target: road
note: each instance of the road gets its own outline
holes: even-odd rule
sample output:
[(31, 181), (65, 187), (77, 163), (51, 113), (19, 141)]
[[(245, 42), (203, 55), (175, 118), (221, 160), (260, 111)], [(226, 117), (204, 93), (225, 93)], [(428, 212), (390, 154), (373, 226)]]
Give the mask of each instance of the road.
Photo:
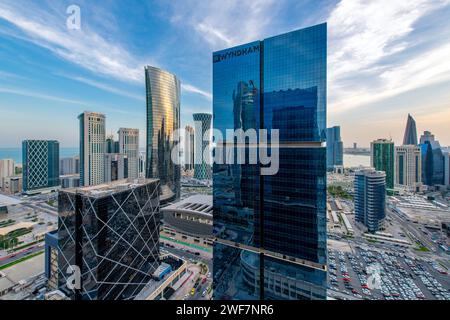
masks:
[[(450, 269), (450, 263), (446, 254), (442, 252), (438, 245), (434, 243), (429, 239), (419, 230), (417, 228), (415, 224), (404, 219), (394, 212), (388, 207), (387, 209), (388, 215), (397, 221), (397, 222), (409, 232), (420, 241), (428, 248), (432, 250), (432, 254), (442, 259), (441, 262), (444, 263), (448, 270)], [(418, 254), (421, 252), (417, 252)]]
[(5, 258), (1, 258), (0, 261), (0, 267), (17, 260), (22, 258), (39, 251), (43, 250), (44, 243), (40, 243), (16, 253), (12, 256)]

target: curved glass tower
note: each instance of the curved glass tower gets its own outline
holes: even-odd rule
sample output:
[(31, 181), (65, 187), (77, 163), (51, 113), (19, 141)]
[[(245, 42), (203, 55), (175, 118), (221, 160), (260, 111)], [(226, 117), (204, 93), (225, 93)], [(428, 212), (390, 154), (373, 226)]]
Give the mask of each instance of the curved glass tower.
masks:
[(146, 178), (160, 178), (160, 198), (162, 203), (166, 201), (171, 201), (179, 198), (180, 194), (180, 165), (173, 162), (171, 158), (171, 152), (176, 142), (173, 133), (177, 131), (180, 127), (180, 81), (176, 76), (168, 72), (148, 65), (145, 69), (146, 91), (147, 117), (147, 125), (146, 138), (147, 142), (146, 153)]

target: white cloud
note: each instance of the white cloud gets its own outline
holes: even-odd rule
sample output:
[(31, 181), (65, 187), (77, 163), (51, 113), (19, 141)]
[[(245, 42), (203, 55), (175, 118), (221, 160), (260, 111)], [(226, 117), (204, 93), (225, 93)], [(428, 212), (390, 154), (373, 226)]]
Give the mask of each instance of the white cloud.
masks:
[(236, 0), (212, 0), (210, 1), (191, 1), (175, 2), (173, 8), (174, 12), (170, 21), (175, 24), (181, 24), (186, 25), (192, 28), (215, 50), (259, 39), (276, 16), (277, 10), (280, 8), (283, 1), (279, 0), (244, 1)]
[[(144, 65), (158, 65), (149, 58), (137, 58), (115, 42), (106, 39), (88, 27), (85, 23), (81, 23), (81, 30), (67, 30), (65, 22), (66, 16), (59, 16), (50, 11), (46, 11), (31, 3), (26, 7), (11, 1), (0, 3), (0, 19), (4, 19), (19, 29), (22, 32), (11, 35), (20, 39), (28, 41), (47, 49), (59, 57), (70, 62), (78, 65), (96, 74), (117, 79), (123, 81), (144, 84)], [(88, 84), (115, 93), (119, 93), (119, 91), (87, 79), (78, 79)], [(185, 84), (193, 90), (187, 90), (205, 96), (203, 91), (191, 85)], [(83, 7), (81, 13), (83, 17)]]
[(50, 95), (35, 92), (28, 90), (23, 90), (15, 88), (1, 87), (0, 88), (0, 93), (10, 94), (23, 96), (30, 97), (47, 100), (58, 102), (73, 104), (80, 105), (87, 105), (84, 102), (76, 100)]
[(144, 94), (142, 95), (133, 94), (127, 91), (119, 89), (101, 82), (79, 76), (68, 75), (60, 73), (58, 75), (72, 80), (80, 82), (85, 84), (105, 91), (110, 92), (114, 94), (119, 95), (130, 98), (140, 101), (145, 101), (145, 97)]
[(212, 94), (208, 92), (204, 91), (193, 86), (188, 84), (181, 84), (181, 87), (183, 91), (195, 93), (199, 94), (203, 96), (209, 100), (212, 100)]
[[(449, 45), (437, 46), (424, 52), (416, 52), (413, 47), (414, 43), (408, 42), (406, 37), (414, 32), (415, 23), (421, 18), (442, 7), (448, 5), (450, 1), (429, 1), (423, 0), (401, 1), (394, 1), (382, 0), (378, 1), (342, 0), (332, 12), (328, 20), (330, 45), (329, 46), (329, 84), (330, 102), (329, 111), (333, 113), (342, 112), (391, 97), (407, 91), (450, 79), (449, 64), (445, 56), (450, 56)], [(389, 61), (399, 53), (406, 54), (399, 62)]]

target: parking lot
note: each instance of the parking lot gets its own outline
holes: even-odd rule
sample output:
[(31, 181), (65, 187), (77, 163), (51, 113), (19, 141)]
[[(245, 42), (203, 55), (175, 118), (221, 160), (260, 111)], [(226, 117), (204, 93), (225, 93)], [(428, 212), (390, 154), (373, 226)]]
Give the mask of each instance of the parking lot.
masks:
[[(421, 299), (442, 300), (450, 300), (450, 278), (445, 269), (435, 262), (407, 256), (400, 252), (371, 250), (356, 246), (350, 253), (337, 250), (328, 250), (329, 277), (328, 281), (330, 289), (350, 295), (358, 299), (397, 300), (417, 300)], [(371, 270), (378, 270), (379, 277), (372, 275)]]

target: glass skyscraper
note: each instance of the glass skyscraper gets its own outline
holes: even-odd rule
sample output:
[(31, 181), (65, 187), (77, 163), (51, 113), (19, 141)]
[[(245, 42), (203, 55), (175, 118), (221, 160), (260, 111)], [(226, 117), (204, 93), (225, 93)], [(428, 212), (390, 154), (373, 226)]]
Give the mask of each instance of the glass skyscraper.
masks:
[(371, 166), (377, 170), (385, 172), (386, 176), (386, 187), (389, 189), (394, 189), (394, 178), (395, 156), (395, 149), (393, 140), (379, 139), (371, 142)]
[(426, 185), (431, 186), (440, 185), (444, 185), (444, 170), (445, 165), (444, 156), (439, 141), (435, 140), (435, 136), (431, 134), (432, 133), (426, 130), (421, 137), (420, 142), (422, 161), (422, 182)]
[[(64, 190), (58, 193), (58, 288), (72, 300), (129, 300), (134, 298), (152, 278), (152, 274), (160, 264), (159, 255), (159, 197), (158, 193), (159, 183), (157, 179), (130, 179), (102, 185)], [(79, 286), (70, 287), (72, 283), (68, 266), (78, 266), (80, 273), (80, 279)]]
[(161, 194), (161, 201), (164, 202), (174, 200), (180, 198), (180, 185), (181, 169), (180, 165), (172, 161), (171, 153), (178, 138), (173, 136), (180, 128), (180, 82), (176, 76), (166, 71), (148, 65), (145, 69), (146, 91), (147, 117), (147, 127), (146, 136), (147, 140), (146, 155), (146, 178), (160, 178)]
[(332, 170), (336, 166), (343, 166), (343, 143), (341, 139), (340, 130), (340, 126), (335, 126), (327, 129), (327, 138), (326, 136), (327, 144), (327, 170)]
[(367, 227), (368, 231), (373, 233), (380, 230), (382, 228), (386, 215), (386, 174), (382, 171), (377, 171), (373, 169), (363, 169), (365, 170), (360, 170), (355, 173), (354, 188), (354, 196), (355, 220), (362, 223)]
[[(273, 175), (261, 175), (264, 164), (253, 164), (248, 160), (243, 164), (238, 164), (234, 153), (234, 163), (213, 164), (214, 233), (216, 237), (213, 254), (214, 264), (214, 299), (326, 299), (326, 149), (324, 145), (326, 134), (326, 80), (327, 28), (325, 23), (315, 26), (213, 53), (213, 127), (226, 137), (226, 130), (268, 129), (268, 145), (272, 143), (271, 129), (279, 129), (279, 171)], [(236, 151), (233, 141), (226, 138), (221, 141), (216, 140), (214, 153), (215, 159), (229, 144)], [(244, 141), (247, 158), (251, 149), (257, 147), (254, 142)]]
[(407, 123), (404, 136), (403, 145), (417, 145), (418, 143), (417, 134), (416, 123), (412, 116), (409, 113), (408, 116)]
[(22, 142), (23, 180), (23, 191), (26, 193), (35, 193), (47, 189), (51, 189), (60, 186), (59, 173), (59, 142), (52, 140), (26, 140)]

